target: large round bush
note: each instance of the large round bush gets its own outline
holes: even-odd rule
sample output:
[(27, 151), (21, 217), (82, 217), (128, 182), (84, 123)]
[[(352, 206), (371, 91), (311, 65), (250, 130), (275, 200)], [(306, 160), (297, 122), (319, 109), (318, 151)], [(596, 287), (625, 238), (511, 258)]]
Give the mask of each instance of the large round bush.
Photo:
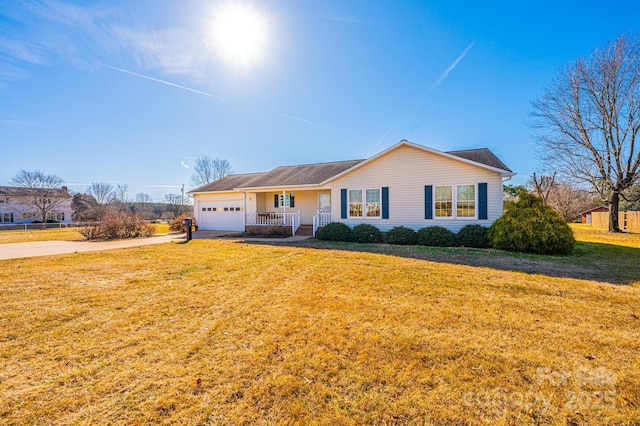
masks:
[(503, 250), (541, 254), (567, 254), (572, 250), (575, 240), (572, 231), (564, 219), (549, 206), (544, 204), (542, 199), (522, 191), (517, 202), (507, 204), (506, 212), (497, 220), (493, 223), (488, 233), (489, 241), (492, 247)]
[(457, 236), (459, 245), (466, 247), (481, 248), (485, 248), (489, 247), (488, 237), (487, 239), (488, 228), (480, 225), (475, 224), (471, 224), (463, 227), (459, 231)]
[(417, 244), (417, 233), (413, 230), (409, 228), (402, 226), (396, 226), (391, 229), (386, 233), (385, 238), (385, 242), (389, 244), (404, 245), (412, 245)]
[(332, 222), (319, 229), (315, 237), (320, 240), (333, 241), (351, 241), (352, 237), (352, 232), (350, 227), (345, 224), (337, 222)]
[(351, 237), (352, 235), (352, 241), (360, 243), (377, 243), (382, 242), (382, 235), (379, 229), (373, 225), (367, 224), (360, 224), (355, 226), (352, 230)]
[(457, 240), (456, 236), (452, 231), (440, 226), (431, 226), (420, 229), (417, 234), (418, 236), (418, 244), (428, 246), (453, 247), (457, 245)]

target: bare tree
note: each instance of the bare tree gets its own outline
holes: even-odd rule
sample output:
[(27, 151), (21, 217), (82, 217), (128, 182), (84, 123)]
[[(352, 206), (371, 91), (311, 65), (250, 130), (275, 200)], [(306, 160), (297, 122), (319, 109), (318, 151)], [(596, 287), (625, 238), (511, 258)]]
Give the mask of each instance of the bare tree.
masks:
[(621, 193), (638, 181), (640, 176), (640, 150), (635, 143), (640, 131), (640, 40), (636, 34), (623, 35), (585, 58), (580, 58), (573, 64), (561, 72), (541, 96), (532, 102), (536, 139), (544, 161), (562, 174), (588, 184), (608, 198), (610, 210), (609, 232), (619, 232), (618, 213)]
[(194, 172), (191, 179), (196, 186), (200, 186), (214, 181), (233, 173), (230, 163), (225, 159), (216, 158), (214, 159), (207, 156), (203, 156), (196, 159), (195, 163), (193, 168)]
[(137, 203), (150, 204), (152, 201), (152, 199), (150, 195), (146, 193), (138, 193), (137, 195), (136, 193), (135, 199)]
[(11, 184), (19, 189), (16, 193), (16, 195), (24, 197), (26, 204), (35, 209), (44, 226), (46, 222), (48, 214), (65, 201), (70, 199), (71, 197), (66, 188), (60, 186), (64, 183), (63, 179), (56, 175), (49, 175), (39, 170), (32, 171), (22, 170), (11, 179)]
[(580, 217), (581, 213), (597, 205), (596, 201), (591, 193), (582, 188), (574, 184), (566, 182), (556, 182), (553, 187), (548, 197), (547, 203), (563, 217), (566, 221), (572, 221)]
[(112, 184), (105, 182), (92, 182), (90, 187), (88, 188), (87, 192), (94, 197), (98, 204), (106, 204), (110, 202), (113, 197), (113, 192), (114, 188)]
[(113, 198), (117, 201), (121, 203), (125, 203), (128, 202), (128, 185), (126, 184), (120, 184), (119, 182), (113, 191)]
[(534, 191), (538, 196), (542, 198), (544, 204), (548, 204), (548, 200), (550, 195), (552, 191), (556, 185), (555, 178), (556, 180), (556, 172), (554, 172), (552, 176), (544, 175), (537, 176), (535, 172), (531, 175), (531, 185), (534, 189)]
[(178, 194), (165, 194), (165, 200), (167, 207), (168, 211), (172, 213), (176, 217), (181, 215), (184, 211), (185, 207), (183, 203), (183, 199), (182, 195)]

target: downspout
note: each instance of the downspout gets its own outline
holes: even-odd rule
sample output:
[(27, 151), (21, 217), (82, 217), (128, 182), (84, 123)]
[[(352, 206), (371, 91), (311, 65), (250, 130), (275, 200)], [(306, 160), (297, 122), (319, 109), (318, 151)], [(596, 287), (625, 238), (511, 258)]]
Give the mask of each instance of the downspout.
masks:
[(501, 212), (505, 213), (504, 212), (504, 183), (512, 179), (513, 176), (508, 176), (506, 179), (502, 178), (501, 181), (503, 186), (503, 190), (502, 195), (500, 198), (501, 202)]

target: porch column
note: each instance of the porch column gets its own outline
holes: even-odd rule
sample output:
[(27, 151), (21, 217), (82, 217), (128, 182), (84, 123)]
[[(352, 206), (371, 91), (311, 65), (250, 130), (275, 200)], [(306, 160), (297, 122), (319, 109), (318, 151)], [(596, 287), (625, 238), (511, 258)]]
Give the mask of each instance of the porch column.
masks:
[(286, 192), (287, 191), (283, 190), (283, 212), (286, 213)]
[(245, 232), (246, 230), (246, 214), (247, 216), (246, 201), (247, 196), (246, 192), (243, 192), (243, 228)]

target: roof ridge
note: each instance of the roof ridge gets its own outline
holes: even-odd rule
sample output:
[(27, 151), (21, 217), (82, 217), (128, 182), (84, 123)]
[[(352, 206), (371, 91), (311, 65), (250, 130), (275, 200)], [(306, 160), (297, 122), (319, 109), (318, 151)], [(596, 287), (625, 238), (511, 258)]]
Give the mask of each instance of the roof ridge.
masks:
[[(261, 172), (243, 173), (232, 173), (224, 176), (223, 178), (230, 176), (243, 176), (260, 174), (264, 173), (268, 173), (268, 171), (263, 171)], [(222, 179), (221, 177), (220, 179)]]
[(355, 159), (351, 160), (341, 160), (337, 161), (319, 162), (314, 163), (296, 164), (290, 165), (276, 166), (273, 170), (281, 168), (298, 167), (305, 166), (320, 165), (333, 164), (351, 162), (361, 162), (366, 160), (364, 159)]
[(491, 150), (488, 148), (484, 147), (482, 148), (476, 148), (459, 150), (445, 151), (444, 151), (445, 153), (462, 152), (472, 151), (485, 150)]

